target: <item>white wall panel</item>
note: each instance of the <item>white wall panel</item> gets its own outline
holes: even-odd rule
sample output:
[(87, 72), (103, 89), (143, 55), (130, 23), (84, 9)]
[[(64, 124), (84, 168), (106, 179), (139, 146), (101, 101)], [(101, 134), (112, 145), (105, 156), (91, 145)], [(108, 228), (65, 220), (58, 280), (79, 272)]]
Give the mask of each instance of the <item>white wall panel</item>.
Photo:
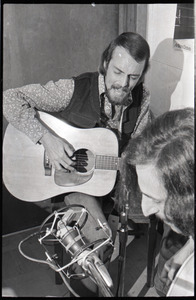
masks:
[(146, 76), (146, 84), (150, 90), (151, 94), (151, 108), (154, 114), (158, 115), (168, 110), (195, 105), (194, 104), (194, 50), (193, 52), (194, 44), (194, 40), (187, 40), (192, 50), (191, 51), (185, 50), (178, 50), (174, 48), (173, 41), (175, 22), (177, 4), (148, 4), (147, 23), (147, 32), (146, 37), (151, 49), (151, 66), (149, 71)]

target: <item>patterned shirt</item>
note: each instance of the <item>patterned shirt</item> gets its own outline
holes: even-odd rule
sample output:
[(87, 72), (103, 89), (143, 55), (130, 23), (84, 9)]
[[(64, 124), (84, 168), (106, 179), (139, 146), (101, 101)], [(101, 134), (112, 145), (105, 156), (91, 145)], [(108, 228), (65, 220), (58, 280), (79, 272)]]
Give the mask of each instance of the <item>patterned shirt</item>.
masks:
[[(25, 134), (36, 144), (48, 131), (39, 121), (36, 117), (36, 110), (43, 110), (47, 112), (59, 112), (64, 110), (70, 102), (72, 98), (74, 90), (74, 79), (70, 79), (61, 79), (56, 82), (50, 81), (44, 85), (36, 84), (32, 84), (21, 87), (20, 88), (10, 89), (4, 92), (3, 97), (4, 104), (3, 109), (4, 115), (8, 122)], [(137, 121), (134, 131), (132, 135), (136, 134), (142, 130), (146, 125), (150, 117), (149, 112), (149, 92), (144, 85), (143, 97), (140, 114)], [(106, 114), (112, 127), (118, 126), (118, 130), (121, 130), (122, 117), (125, 106), (122, 108), (118, 105), (116, 105), (116, 111), (112, 119), (112, 106), (105, 95), (105, 105), (104, 109)], [(100, 73), (98, 80), (99, 95), (105, 92), (105, 85), (104, 78)]]

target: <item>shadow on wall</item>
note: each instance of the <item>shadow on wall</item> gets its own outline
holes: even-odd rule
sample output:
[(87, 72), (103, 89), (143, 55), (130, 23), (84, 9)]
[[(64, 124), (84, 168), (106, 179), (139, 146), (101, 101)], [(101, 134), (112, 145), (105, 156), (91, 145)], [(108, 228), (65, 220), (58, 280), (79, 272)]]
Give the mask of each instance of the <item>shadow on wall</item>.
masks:
[(182, 49), (175, 49), (173, 46), (174, 39), (168, 38), (160, 42), (155, 51), (151, 59), (151, 64), (150, 73), (151, 71), (150, 79), (151, 81), (149, 86), (151, 94), (151, 109), (155, 116), (157, 116), (169, 110), (171, 105), (171, 97), (175, 90), (180, 80), (183, 68), (184, 60), (184, 55)]

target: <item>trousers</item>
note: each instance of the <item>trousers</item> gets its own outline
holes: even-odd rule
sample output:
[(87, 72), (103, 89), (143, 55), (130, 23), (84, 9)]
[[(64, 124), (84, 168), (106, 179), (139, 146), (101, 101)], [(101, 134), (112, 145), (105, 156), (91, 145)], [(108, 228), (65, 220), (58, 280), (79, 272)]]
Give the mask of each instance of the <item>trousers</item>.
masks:
[[(106, 238), (105, 234), (104, 234), (103, 230), (99, 230), (97, 227), (97, 218), (102, 222), (100, 223), (105, 223), (109, 226), (105, 216), (102, 209), (102, 202), (101, 198), (95, 197), (88, 195), (80, 193), (71, 193), (66, 195), (64, 199), (65, 204), (68, 205), (79, 204), (84, 206), (90, 213), (86, 223), (83, 229), (83, 233), (88, 242), (93, 242), (100, 239)], [(88, 277), (84, 279), (70, 279), (70, 284), (74, 291), (81, 297), (98, 297), (99, 293), (97, 285)], [(108, 245), (101, 247), (98, 254), (101, 259), (105, 264), (108, 269), (108, 258), (111, 258), (113, 250), (114, 249)], [(75, 263), (74, 269), (75, 274), (82, 273), (81, 267)], [(104, 254), (107, 254), (107, 264), (106, 262), (106, 258)], [(109, 246), (109, 251), (107, 250)]]

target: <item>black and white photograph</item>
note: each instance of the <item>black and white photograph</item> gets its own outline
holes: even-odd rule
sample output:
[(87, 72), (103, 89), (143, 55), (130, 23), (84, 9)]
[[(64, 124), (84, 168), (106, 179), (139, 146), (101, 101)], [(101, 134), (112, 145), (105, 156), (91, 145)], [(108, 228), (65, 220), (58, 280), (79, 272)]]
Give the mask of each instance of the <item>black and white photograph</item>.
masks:
[(194, 46), (195, 40), (195, 18), (196, 12), (194, 1), (175, 2), (101, 3), (94, 1), (87, 3), (67, 3), (63, 1), (17, 1), (1, 0), (2, 30), (1, 40), (2, 74), (2, 293), (2, 297), (120, 297), (191, 297), (195, 296), (194, 265), (194, 235), (195, 191), (194, 186), (195, 102), (196, 58)]

